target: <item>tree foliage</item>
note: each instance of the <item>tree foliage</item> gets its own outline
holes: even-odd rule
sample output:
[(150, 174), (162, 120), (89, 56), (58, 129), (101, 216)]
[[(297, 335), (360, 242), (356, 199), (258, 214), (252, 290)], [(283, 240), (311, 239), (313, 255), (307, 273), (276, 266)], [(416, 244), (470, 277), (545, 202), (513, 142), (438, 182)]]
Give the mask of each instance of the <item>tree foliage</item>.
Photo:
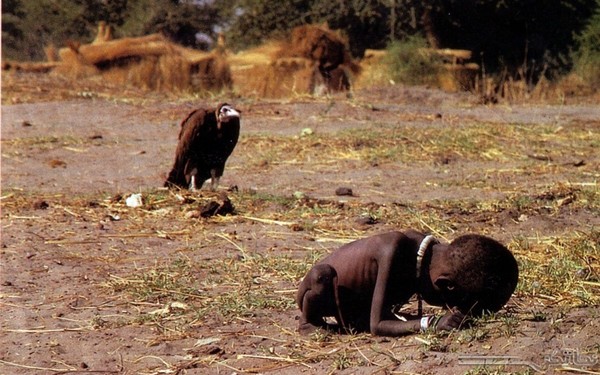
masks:
[(269, 38), (280, 36), (292, 27), (306, 23), (327, 23), (331, 28), (343, 30), (349, 40), (352, 53), (360, 57), (366, 48), (383, 48), (396, 39), (418, 34), (426, 37), (432, 47), (468, 49), (474, 52), (477, 62), (484, 64), (489, 71), (504, 69), (510, 72), (525, 69), (534, 75), (540, 72), (550, 72), (569, 67), (568, 52), (574, 43), (573, 35), (579, 32), (592, 14), (596, 0), (428, 0), (424, 1), (408, 0), (284, 0), (277, 3), (271, 0), (230, 0), (230, 6), (240, 11), (228, 31), (229, 40), (233, 46), (239, 48), (257, 44)]
[(587, 82), (593, 87), (600, 88), (600, 0), (597, 0), (597, 6), (594, 15), (591, 17), (582, 33), (576, 36), (577, 48), (573, 54), (574, 66), (576, 72)]
[(139, 36), (156, 32), (161, 32), (178, 43), (194, 47), (204, 47), (196, 43), (196, 33), (204, 33), (213, 38), (215, 34), (213, 27), (220, 19), (215, 2), (205, 1), (200, 4), (191, 0), (187, 1), (168, 0), (3, 0), (2, 15), (3, 36), (2, 41), (3, 56), (11, 59), (24, 60), (40, 60), (44, 58), (43, 48), (48, 45), (64, 46), (68, 41), (87, 43), (92, 41), (96, 33), (98, 22), (104, 21), (114, 28), (114, 36)]
[[(77, 36), (86, 32), (85, 20), (83, 16), (84, 10), (80, 4), (67, 0), (36, 0), (10, 0), (10, 7), (4, 7), (7, 3), (3, 2), (2, 17), (3, 41), (2, 40), (3, 55), (11, 57), (15, 56), (24, 59), (36, 60), (43, 56), (43, 47), (50, 44), (55, 44), (59, 42), (68, 40), (73, 35)], [(4, 38), (7, 16), (12, 20), (9, 39), (5, 42)]]
[(199, 5), (192, 1), (162, 0), (130, 0), (125, 10), (123, 26), (115, 29), (121, 36), (138, 36), (159, 32), (176, 42), (186, 46), (203, 48), (208, 46), (198, 41), (196, 37), (197, 33), (203, 33), (214, 39), (216, 35), (213, 26), (219, 23), (219, 13), (215, 5), (207, 3)]
[(293, 27), (304, 24), (326, 24), (332, 29), (340, 30), (348, 37), (352, 53), (356, 56), (361, 56), (366, 48), (385, 48), (388, 42), (397, 36), (410, 35), (417, 32), (417, 25), (414, 21), (415, 13), (415, 7), (422, 8), (420, 1), (412, 0), (340, 0), (336, 1), (322, 0), (229, 0), (230, 4), (227, 8), (236, 10), (227, 29), (227, 35), (233, 47), (237, 49), (259, 44), (267, 39), (282, 37)]
[(573, 43), (573, 35), (581, 30), (592, 13), (596, 0), (432, 0), (431, 5), (431, 27), (441, 47), (470, 49), (489, 70), (526, 68), (531, 71), (550, 71), (569, 66), (564, 59)]
[(242, 0), (236, 1), (234, 0), (222, 11), (227, 13), (226, 19), (230, 20), (225, 30), (230, 46), (236, 49), (242, 49), (259, 44), (269, 39), (283, 37), (291, 28), (314, 21), (310, 17), (309, 0), (281, 0), (276, 2), (272, 1)]
[(214, 39), (218, 31), (226, 33), (229, 47), (235, 50), (245, 49), (269, 39), (283, 37), (294, 26), (312, 23), (327, 23), (330, 28), (340, 30), (348, 37), (352, 54), (360, 58), (366, 48), (384, 48), (391, 42), (414, 35), (425, 36), (430, 46), (472, 50), (477, 61), (485, 66), (488, 71), (525, 69), (532, 73), (556, 71), (571, 66), (569, 50), (575, 46), (574, 35), (580, 35), (598, 5), (597, 0), (329, 0), (5, 0), (3, 4), (3, 51), (6, 58), (39, 59), (43, 57), (43, 47), (51, 42), (61, 47), (69, 39), (85, 42), (92, 41), (98, 21), (106, 21), (114, 28), (116, 36), (137, 36), (160, 31), (177, 42), (189, 46), (202, 47), (195, 36), (201, 32)]
[(14, 55), (19, 49), (25, 36), (23, 28), (22, 21), (25, 15), (21, 4), (19, 0), (5, 0), (2, 4), (2, 49), (4, 54)]

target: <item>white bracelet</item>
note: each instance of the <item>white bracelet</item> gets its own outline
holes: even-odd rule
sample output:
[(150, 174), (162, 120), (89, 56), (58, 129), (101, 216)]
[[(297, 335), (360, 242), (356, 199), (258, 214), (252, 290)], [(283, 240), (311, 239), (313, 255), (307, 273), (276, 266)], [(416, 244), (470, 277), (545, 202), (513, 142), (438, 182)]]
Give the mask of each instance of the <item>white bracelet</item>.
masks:
[(429, 326), (429, 324), (431, 317), (429, 316), (425, 316), (420, 319), (420, 326), (421, 332), (422, 332), (426, 331)]

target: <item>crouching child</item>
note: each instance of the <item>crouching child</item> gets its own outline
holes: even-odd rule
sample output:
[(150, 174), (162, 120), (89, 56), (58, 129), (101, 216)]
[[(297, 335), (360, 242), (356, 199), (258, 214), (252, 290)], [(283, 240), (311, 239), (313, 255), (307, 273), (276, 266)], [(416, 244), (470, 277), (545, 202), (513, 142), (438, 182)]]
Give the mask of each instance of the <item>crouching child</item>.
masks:
[[(502, 308), (515, 290), (518, 279), (518, 267), (515, 258), (507, 248), (493, 239), (479, 235), (465, 235), (457, 238), (449, 244), (440, 243), (435, 238), (413, 230), (402, 232), (390, 232), (355, 241), (341, 247), (312, 267), (300, 284), (296, 300), (301, 311), (299, 326), (300, 333), (310, 333), (318, 327), (338, 331), (368, 332), (381, 336), (399, 336), (422, 331), (428, 328), (438, 330), (450, 330), (460, 328), (467, 316), (480, 316), (484, 311), (495, 312)], [(394, 306), (405, 304), (415, 293), (419, 300), (419, 316), (403, 321), (397, 318), (392, 310)], [(421, 299), (432, 306), (444, 306), (448, 311), (442, 316), (421, 316)], [(326, 323), (325, 317), (335, 317), (337, 324)]]

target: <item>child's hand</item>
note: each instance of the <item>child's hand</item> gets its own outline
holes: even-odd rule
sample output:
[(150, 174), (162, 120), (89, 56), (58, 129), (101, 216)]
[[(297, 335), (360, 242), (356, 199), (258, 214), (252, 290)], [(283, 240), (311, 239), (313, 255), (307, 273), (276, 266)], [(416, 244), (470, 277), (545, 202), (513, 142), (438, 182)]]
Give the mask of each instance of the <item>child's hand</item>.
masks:
[(445, 330), (447, 331), (459, 328), (463, 322), (465, 318), (465, 314), (456, 309), (452, 309), (447, 312), (437, 323), (435, 329), (439, 331), (440, 330)]

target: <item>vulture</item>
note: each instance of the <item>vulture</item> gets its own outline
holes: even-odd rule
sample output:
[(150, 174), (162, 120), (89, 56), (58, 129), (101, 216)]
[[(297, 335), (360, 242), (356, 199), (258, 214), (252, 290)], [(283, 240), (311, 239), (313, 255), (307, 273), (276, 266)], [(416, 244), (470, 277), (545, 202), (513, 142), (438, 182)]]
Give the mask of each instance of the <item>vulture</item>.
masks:
[(220, 178), (223, 174), (226, 160), (232, 152), (238, 140), (240, 129), (240, 112), (227, 103), (222, 103), (216, 109), (197, 109), (192, 112), (182, 121), (174, 164), (165, 182), (164, 187), (179, 187), (194, 190), (201, 188), (205, 180), (211, 178), (211, 190), (216, 190)]

